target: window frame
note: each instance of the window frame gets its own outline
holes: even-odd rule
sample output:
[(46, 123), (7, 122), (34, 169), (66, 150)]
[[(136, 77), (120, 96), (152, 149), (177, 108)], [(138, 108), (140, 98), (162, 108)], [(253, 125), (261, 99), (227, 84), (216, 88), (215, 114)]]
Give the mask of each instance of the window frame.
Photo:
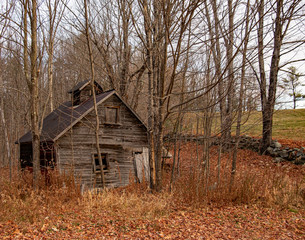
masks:
[[(121, 125), (120, 108), (120, 106), (112, 106), (108, 105), (110, 106), (105, 106), (105, 123), (103, 124), (112, 125)], [(115, 109), (116, 111), (116, 121), (114, 122), (112, 122), (109, 120), (110, 116), (109, 109)]]
[[(101, 153), (102, 163), (102, 165), (106, 165), (105, 166), (103, 169), (104, 172), (109, 170), (110, 169), (109, 164), (109, 158), (108, 153)], [(92, 153), (93, 168), (93, 172), (96, 173), (100, 172), (102, 170), (97, 170), (97, 166), (99, 165), (96, 165), (96, 160), (98, 160), (98, 155), (99, 154), (95, 153), (93, 155)], [(105, 158), (105, 162), (103, 161)]]

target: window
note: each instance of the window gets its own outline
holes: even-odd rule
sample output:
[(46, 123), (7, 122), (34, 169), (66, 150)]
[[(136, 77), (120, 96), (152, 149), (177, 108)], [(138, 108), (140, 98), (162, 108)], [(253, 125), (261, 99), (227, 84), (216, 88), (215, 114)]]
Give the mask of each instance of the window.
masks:
[[(109, 163), (108, 159), (107, 154), (103, 153), (101, 153), (101, 158), (104, 172), (105, 170), (109, 170)], [(101, 170), (101, 168), (98, 157), (98, 154), (94, 154), (94, 172), (100, 172)]]
[(72, 103), (73, 101), (73, 106), (76, 106), (80, 104), (80, 92), (79, 91), (75, 91), (74, 93), (73, 91)]
[(105, 119), (106, 117), (105, 122), (107, 124), (118, 124), (120, 123), (119, 108), (120, 107), (106, 107), (106, 114)]
[(90, 97), (91, 99), (92, 93), (92, 92), (90, 88), (87, 88), (83, 89), (80, 93), (80, 102), (83, 102), (89, 99)]

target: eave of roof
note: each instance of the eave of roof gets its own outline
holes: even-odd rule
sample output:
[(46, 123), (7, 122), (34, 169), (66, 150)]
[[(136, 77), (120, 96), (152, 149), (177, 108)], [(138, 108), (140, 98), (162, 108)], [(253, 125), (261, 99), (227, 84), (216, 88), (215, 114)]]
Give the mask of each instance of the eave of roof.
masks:
[[(82, 118), (91, 111), (92, 111), (94, 107), (93, 98), (90, 99), (77, 106), (73, 107), (70, 101), (64, 103), (44, 118), (43, 123), (42, 130), (40, 138), (40, 141), (55, 141), (67, 131)], [(100, 94), (96, 96), (96, 101), (98, 105), (115, 93), (116, 91), (112, 90)], [(16, 143), (24, 143), (32, 141), (32, 135), (31, 131), (29, 131), (19, 139)]]
[[(93, 97), (76, 107), (72, 106), (71, 102), (66, 102), (64, 103), (44, 118), (43, 122), (42, 133), (41, 131), (40, 141), (49, 142), (54, 142), (62, 136), (78, 122), (91, 111), (94, 109)], [(109, 90), (111, 91), (104, 92), (96, 96), (96, 100), (97, 106), (107, 100), (110, 96), (115, 95), (123, 102), (128, 109), (132, 112), (145, 128), (147, 131), (147, 127), (141, 119), (116, 92), (115, 90)], [(30, 130), (15, 143), (30, 143), (32, 140), (32, 135)]]

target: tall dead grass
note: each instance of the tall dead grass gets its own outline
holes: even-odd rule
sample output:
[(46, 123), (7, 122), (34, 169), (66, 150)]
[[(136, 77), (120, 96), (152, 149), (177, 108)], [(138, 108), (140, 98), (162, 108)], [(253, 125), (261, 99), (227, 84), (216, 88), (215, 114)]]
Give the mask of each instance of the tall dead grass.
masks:
[(42, 176), (40, 180), (40, 185), (38, 190), (32, 189), (32, 174), (28, 172), (18, 173), (15, 171), (12, 182), (9, 182), (6, 169), (0, 169), (0, 222), (13, 221), (20, 224), (37, 223), (43, 222), (47, 218), (49, 218), (73, 211), (86, 216), (102, 211), (114, 216), (121, 216), (129, 218), (142, 218), (153, 219), (165, 215), (171, 211), (171, 195), (165, 192), (157, 194), (151, 194), (146, 183), (138, 184), (134, 183), (125, 188), (117, 189), (107, 189), (103, 191), (88, 191), (82, 194), (80, 185), (75, 183), (76, 181), (71, 174), (61, 175), (56, 172), (51, 172), (48, 177)]
[(230, 189), (230, 178), (223, 174), (219, 183), (217, 183), (217, 179), (213, 176), (209, 179), (208, 186), (206, 180), (193, 172), (180, 177), (173, 191), (174, 199), (190, 206), (198, 206), (214, 204), (258, 204), (268, 207), (272, 207), (289, 208), (293, 207), (300, 208), (304, 208), (305, 204), (305, 178), (292, 178), (281, 172), (267, 172), (261, 173), (251, 169), (245, 169), (236, 173), (235, 180), (233, 185)]
[[(89, 191), (81, 195), (80, 185), (76, 184), (73, 176), (68, 174), (63, 176), (54, 171), (48, 178), (46, 183), (45, 178), (41, 178), (41, 187), (37, 190), (33, 190), (31, 174), (27, 173), (18, 174), (15, 172), (12, 182), (9, 182), (6, 169), (0, 169), (0, 222), (11, 221), (22, 223), (35, 223), (43, 221), (48, 216), (63, 214), (67, 211), (74, 211), (88, 216), (103, 211), (115, 217), (117, 216), (134, 219), (140, 218), (151, 219), (166, 215), (177, 209), (203, 207), (211, 205), (240, 204), (260, 204), (267, 207), (294, 208), (305, 208), (305, 178), (292, 178), (280, 171), (270, 172), (262, 172), (252, 168), (246, 168), (236, 173), (235, 181), (230, 192), (229, 187), (229, 178), (223, 173), (220, 183), (216, 184), (216, 179), (212, 173), (208, 183), (195, 171), (189, 172), (185, 171), (177, 180), (171, 193), (164, 187), (164, 191), (160, 193), (151, 193), (145, 183), (139, 184), (134, 183), (125, 188), (104, 190), (103, 192)], [(167, 182), (163, 182), (166, 187)]]
[(145, 219), (154, 219), (163, 216), (167, 214), (171, 211), (171, 202), (172, 195), (168, 194), (167, 192), (152, 194), (148, 191), (143, 191), (140, 195), (134, 188), (129, 188), (129, 189), (121, 191), (114, 189), (109, 189), (102, 192), (97, 193), (93, 191), (87, 191), (81, 199), (80, 205), (89, 213), (97, 211), (105, 211), (109, 214), (113, 216), (118, 216), (127, 218), (132, 219), (144, 218)]
[(37, 190), (34, 190), (32, 186), (32, 174), (29, 172), (19, 172), (15, 169), (12, 180), (10, 183), (7, 172), (7, 169), (1, 168), (0, 173), (0, 222), (6, 221), (27, 222), (32, 223), (41, 221), (47, 216), (61, 211), (62, 208), (68, 205), (74, 205), (79, 197), (81, 197), (79, 185), (75, 184), (74, 178), (70, 175), (60, 175), (55, 171), (49, 173), (48, 176), (41, 175), (40, 184)]

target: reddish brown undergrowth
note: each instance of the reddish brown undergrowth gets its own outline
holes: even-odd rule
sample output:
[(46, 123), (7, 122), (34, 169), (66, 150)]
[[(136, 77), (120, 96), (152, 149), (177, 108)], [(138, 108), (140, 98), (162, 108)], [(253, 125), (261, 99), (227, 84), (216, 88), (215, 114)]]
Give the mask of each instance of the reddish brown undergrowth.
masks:
[(197, 157), (202, 163), (202, 146), (189, 143), (184, 145), (181, 154), (181, 162), (183, 171), (180, 171), (180, 176), (176, 183), (174, 193), (178, 196), (174, 199), (179, 199), (186, 203), (197, 206), (203, 203), (208, 204), (259, 204), (266, 207), (279, 207), (284, 208), (304, 206), (305, 200), (304, 196), (305, 186), (305, 170), (304, 166), (297, 166), (291, 163), (287, 162), (276, 164), (270, 156), (262, 156), (249, 150), (239, 150), (237, 157), (237, 169), (234, 182), (230, 190), (230, 181), (232, 153), (222, 154), (221, 160), (220, 177), (218, 180), (217, 153), (217, 147), (212, 148), (210, 156), (209, 178), (204, 177), (204, 170), (198, 169), (198, 162)]
[(164, 190), (160, 193), (151, 193), (146, 183), (140, 184), (132, 184), (125, 188), (115, 189), (110, 189), (100, 193), (88, 192), (81, 194), (79, 186), (70, 175), (60, 176), (54, 171), (48, 179), (47, 186), (43, 185), (45, 178), (41, 179), (41, 185), (39, 189), (34, 191), (31, 186), (32, 179), (29, 174), (19, 175), (15, 170), (12, 182), (9, 182), (7, 169), (1, 169), (0, 188), (0, 238), (17, 239), (67, 239), (101, 239), (134, 238), (141, 239), (148, 238), (157, 239), (161, 238), (176, 239), (270, 239), (302, 239), (305, 235), (304, 194), (305, 168), (288, 163), (275, 164), (270, 157), (262, 156), (247, 150), (240, 150), (238, 154), (237, 170), (233, 187), (229, 191), (231, 160), (231, 153), (223, 154), (221, 160), (220, 182), (217, 181), (217, 148), (212, 148), (210, 155), (210, 176), (207, 182), (197, 165), (197, 155), (202, 161), (202, 146), (189, 143), (182, 146), (180, 165), (180, 173), (176, 180), (171, 192), (168, 191), (170, 175), (168, 171), (164, 171)]
[(295, 148), (305, 147), (305, 141), (296, 140), (286, 139), (278, 139), (278, 140), (284, 147)]
[(59, 175), (56, 171), (49, 173), (49, 177), (41, 176), (40, 184), (37, 190), (34, 190), (32, 186), (32, 174), (26, 171), (24, 172), (17, 172), (15, 169), (12, 180), (10, 183), (7, 169), (1, 169), (0, 173), (1, 175), (0, 194), (0, 221), (5, 221), (9, 220), (21, 223), (31, 223), (38, 222), (44, 219), (49, 212), (53, 212), (61, 211), (61, 206), (72, 206), (77, 203), (79, 197), (81, 197), (79, 187), (75, 182), (71, 175)]

